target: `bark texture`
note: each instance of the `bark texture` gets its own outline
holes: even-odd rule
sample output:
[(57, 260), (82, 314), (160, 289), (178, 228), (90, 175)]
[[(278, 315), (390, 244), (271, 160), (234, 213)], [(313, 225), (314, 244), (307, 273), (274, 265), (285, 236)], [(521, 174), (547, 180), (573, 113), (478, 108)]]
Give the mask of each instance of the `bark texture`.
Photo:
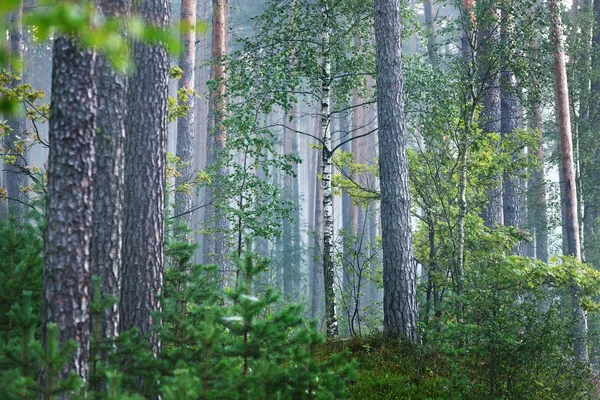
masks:
[[(26, 127), (26, 121), (24, 115), (12, 115), (7, 118), (7, 124), (11, 132), (3, 138), (3, 146), (6, 150), (7, 154), (14, 157), (14, 162), (4, 162), (5, 184), (8, 200), (7, 213), (15, 218), (16, 224), (21, 224), (23, 220), (24, 208), (23, 204), (27, 197), (21, 189), (27, 185), (27, 178), (23, 170), (26, 165), (26, 161), (24, 151), (19, 148), (19, 142), (24, 139)], [(22, 22), (23, 12), (23, 0), (21, 0), (19, 7), (10, 15), (10, 60), (12, 64), (11, 72), (18, 77), (23, 76), (23, 70), (21, 61), (24, 55), (24, 46)], [(9, 84), (12, 88), (16, 87), (23, 82), (16, 79)]]
[[(554, 59), (554, 73), (557, 116), (560, 139), (562, 170), (564, 189), (565, 218), (563, 222), (566, 233), (568, 254), (581, 261), (581, 250), (579, 234), (577, 195), (574, 166), (569, 101), (569, 97), (563, 39), (563, 31), (558, 0), (549, 0), (549, 5), (552, 24)], [(587, 346), (587, 321), (586, 314), (579, 305), (579, 294), (577, 288), (574, 284), (571, 288), (572, 312), (574, 324), (573, 330), (575, 355), (580, 362), (588, 362), (589, 358)]]
[[(182, 77), (179, 82), (179, 88), (191, 91), (195, 89), (195, 74), (196, 8), (196, 0), (182, 0), (180, 21), (182, 25), (180, 41), (182, 51), (179, 66), (183, 73)], [(184, 116), (179, 118), (177, 122), (177, 143), (176, 154), (182, 164), (180, 175), (176, 180), (176, 186), (179, 188), (194, 181), (194, 158), (195, 96), (191, 94), (188, 99), (189, 112)], [(193, 189), (177, 190), (175, 197), (175, 215), (182, 215), (181, 220), (190, 228), (192, 223), (192, 207)]]
[[(217, 85), (210, 93), (208, 116), (208, 140), (206, 160), (207, 166), (217, 166), (215, 181), (223, 180), (227, 172), (224, 166), (218, 166), (221, 156), (225, 150), (226, 142), (226, 133), (223, 124), (225, 105), (224, 101), (225, 87), (224, 82), (225, 78), (225, 68), (223, 59), (227, 54), (227, 0), (212, 0), (212, 40), (211, 55), (212, 61), (210, 78)], [(216, 202), (228, 200), (219, 198), (218, 193), (212, 188), (208, 188), (206, 196), (207, 207), (205, 213), (205, 225), (208, 231), (204, 238), (203, 250), (205, 263), (214, 263), (221, 266), (221, 279), (225, 278), (227, 267), (225, 262), (228, 250), (227, 239), (228, 222), (223, 214), (216, 206)]]
[(61, 373), (61, 378), (66, 378), (70, 371), (74, 371), (86, 381), (88, 374), (88, 357), (90, 330), (89, 311), (90, 257), (90, 243), (92, 235), (92, 182), (94, 163), (94, 136), (96, 132), (96, 87), (94, 77), (96, 58), (92, 52), (81, 50), (74, 39), (59, 36), (54, 42), (53, 59), (51, 115), (49, 126), (48, 194), (44, 259), (43, 289), (42, 342), (47, 345), (46, 326), (52, 322), (58, 326), (60, 345), (72, 338), (78, 345), (77, 351)]
[(326, 332), (328, 339), (338, 336), (338, 327), (336, 311), (336, 302), (334, 288), (335, 271), (334, 258), (334, 231), (332, 174), (333, 166), (332, 162), (331, 111), (331, 56), (329, 47), (331, 38), (330, 13), (327, 2), (323, 2), (323, 12), (324, 24), (322, 28), (322, 41), (323, 55), (321, 95), (321, 135), (323, 142), (322, 157), (323, 169), (322, 173), (323, 203), (323, 266), (325, 293), (325, 312)]
[[(124, 187), (124, 158), (127, 86), (127, 76), (114, 70), (109, 60), (99, 55), (97, 62), (97, 100), (98, 104), (97, 131), (95, 138), (96, 171), (93, 190), (94, 200), (92, 246), (92, 275), (100, 278), (100, 288), (102, 297), (113, 296), (120, 297), (121, 282), (123, 205)], [(130, 5), (129, 0), (97, 0), (100, 11), (107, 17), (126, 17), (129, 13)], [(105, 338), (115, 337), (118, 333), (119, 318), (118, 303), (104, 311), (100, 333)]]
[(405, 120), (403, 98), (403, 78), (401, 24), (401, 0), (375, 0), (375, 23), (378, 107), (381, 204), (381, 215), (383, 246), (384, 323), (384, 331), (388, 336), (405, 338), (411, 342), (417, 342), (417, 325), (418, 317), (416, 283), (416, 266), (413, 258), (411, 224)]
[[(127, 118), (127, 134), (125, 148), (125, 182), (126, 186), (124, 211), (123, 274), (120, 308), (121, 316), (120, 332), (137, 327), (141, 335), (149, 335), (150, 345), (156, 354), (160, 348), (159, 339), (152, 329), (156, 322), (152, 314), (161, 310), (160, 299), (163, 289), (164, 257), (163, 247), (164, 237), (164, 211), (167, 116), (167, 102), (169, 59), (166, 49), (162, 46), (135, 42), (133, 46), (133, 58), (136, 69), (130, 79), (128, 94), (129, 112)], [(170, 0), (144, 0), (136, 10), (147, 23), (163, 29), (169, 25)]]

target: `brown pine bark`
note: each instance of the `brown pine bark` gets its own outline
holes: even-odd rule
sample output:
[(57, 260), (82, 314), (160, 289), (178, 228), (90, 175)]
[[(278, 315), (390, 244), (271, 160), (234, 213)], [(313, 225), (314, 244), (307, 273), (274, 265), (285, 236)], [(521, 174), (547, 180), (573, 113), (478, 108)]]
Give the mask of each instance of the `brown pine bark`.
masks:
[[(198, 36), (197, 41), (197, 47), (196, 51), (198, 63), (197, 61), (195, 84), (199, 98), (195, 99), (195, 119), (194, 168), (199, 171), (205, 169), (206, 161), (207, 136), (208, 114), (207, 82), (209, 75), (209, 67), (206, 65), (209, 57), (208, 44), (208, 34)], [(205, 196), (205, 188), (201, 188), (194, 197), (195, 207), (200, 207), (197, 211), (193, 213), (192, 221), (193, 227), (200, 227), (204, 219), (206, 201)], [(203, 238), (198, 228), (194, 233), (195, 241), (198, 245), (194, 257), (194, 263), (202, 263), (203, 251)], [(198, 0), (197, 5), (197, 19), (204, 21), (207, 19), (208, 11), (208, 4), (211, 0)]]
[[(64, 345), (67, 340), (74, 340), (79, 348), (61, 372), (61, 378), (66, 378), (72, 370), (86, 381), (88, 374), (88, 356), (90, 332), (89, 307), (90, 273), (90, 242), (92, 235), (92, 189), (94, 162), (94, 136), (96, 132), (96, 115), (97, 111), (95, 75), (96, 55), (88, 50), (82, 50), (74, 39), (60, 36), (54, 40), (52, 79), (52, 98), (49, 131), (48, 199), (47, 204), (43, 284), (42, 342), (47, 345), (47, 327), (51, 322), (58, 326), (59, 344)], [(46, 377), (41, 376), (42, 386)]]
[[(179, 66), (183, 73), (179, 83), (179, 88), (191, 91), (195, 90), (196, 10), (196, 0), (182, 0), (180, 22), (182, 26), (180, 38), (182, 52), (180, 58)], [(180, 161), (182, 166), (180, 173), (176, 180), (176, 187), (180, 189), (182, 185), (190, 184), (194, 179), (194, 160), (195, 96), (191, 94), (188, 98), (189, 113), (177, 120), (177, 143), (176, 154)], [(192, 210), (193, 189), (191, 190), (178, 190), (175, 194), (175, 205), (174, 209), (175, 215), (181, 215), (181, 220), (190, 228), (192, 223)]]
[(418, 317), (416, 283), (416, 266), (413, 258), (408, 170), (405, 120), (403, 98), (403, 86), (401, 6), (400, 0), (375, 0), (375, 23), (378, 107), (381, 203), (381, 214), (383, 249), (384, 317), (384, 333), (392, 337), (402, 337), (413, 343), (417, 341), (417, 327)]
[[(222, 123), (224, 116), (225, 106), (224, 99), (225, 89), (224, 80), (226, 79), (225, 74), (224, 58), (227, 54), (227, 0), (212, 0), (212, 44), (211, 53), (212, 61), (210, 78), (217, 85), (210, 93), (208, 117), (208, 140), (206, 158), (207, 167), (218, 163), (225, 149), (226, 141), (226, 133)], [(205, 225), (208, 231), (205, 235), (203, 247), (205, 263), (214, 263), (220, 265), (222, 279), (226, 278), (225, 273), (227, 269), (226, 262), (227, 250), (227, 237), (228, 223), (223, 213), (218, 210), (216, 203), (220, 201), (228, 201), (220, 198), (213, 188), (208, 188), (206, 197)], [(224, 179), (227, 172), (224, 166), (218, 166), (215, 180)]]
[[(563, 222), (567, 237), (567, 246), (568, 254), (581, 261), (581, 251), (579, 231), (577, 192), (573, 159), (573, 151), (569, 102), (569, 92), (567, 80), (564, 46), (562, 39), (563, 31), (560, 13), (559, 0), (549, 0), (549, 5), (552, 24), (554, 59), (554, 73), (557, 117), (560, 139), (562, 170), (564, 189), (565, 218)], [(574, 321), (573, 333), (575, 354), (578, 360), (587, 363), (589, 359), (587, 347), (587, 316), (578, 303), (579, 297), (578, 290), (574, 284), (571, 288), (572, 313)]]
[[(170, 61), (166, 49), (159, 44), (135, 42), (132, 49), (135, 71), (130, 78), (128, 97), (129, 111), (126, 124), (127, 134), (125, 146), (125, 175), (123, 259), (123, 277), (120, 306), (121, 321), (120, 332), (136, 327), (142, 335), (147, 335), (154, 354), (160, 351), (160, 342), (152, 327), (159, 322), (154, 320), (153, 313), (161, 310), (160, 297), (163, 290), (164, 258), (164, 204), (165, 186), (168, 79)], [(159, 28), (168, 28), (170, 19), (170, 0), (144, 0), (134, 11), (139, 13), (146, 23)]]
[[(109, 296), (120, 297), (121, 281), (124, 179), (125, 126), (127, 110), (127, 76), (114, 70), (109, 60), (98, 55), (97, 64), (97, 79), (98, 103), (97, 132), (94, 143), (95, 147), (96, 167), (93, 190), (94, 200), (92, 244), (91, 250), (92, 262), (92, 275), (100, 278), (100, 289), (102, 298)], [(118, 303), (106, 309), (101, 320), (100, 332), (103, 338), (112, 338), (118, 334), (119, 320)], [(114, 18), (129, 16), (130, 5), (129, 0), (97, 0), (98, 9), (107, 17)]]

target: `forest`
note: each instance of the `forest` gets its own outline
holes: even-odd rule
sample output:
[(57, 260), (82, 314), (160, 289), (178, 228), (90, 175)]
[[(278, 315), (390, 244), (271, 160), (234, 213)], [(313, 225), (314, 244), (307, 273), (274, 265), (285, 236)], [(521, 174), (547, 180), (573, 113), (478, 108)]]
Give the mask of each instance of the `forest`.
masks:
[(361, 399), (600, 399), (600, 0), (0, 0), (0, 231), (0, 399)]

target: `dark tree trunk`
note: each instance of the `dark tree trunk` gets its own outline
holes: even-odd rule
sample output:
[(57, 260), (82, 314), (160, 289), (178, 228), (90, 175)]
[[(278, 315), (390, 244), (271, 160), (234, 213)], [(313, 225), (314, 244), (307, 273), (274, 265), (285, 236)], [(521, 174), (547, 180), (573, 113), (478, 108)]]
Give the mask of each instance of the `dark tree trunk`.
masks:
[[(591, 263), (596, 267), (600, 267), (600, 247), (598, 244), (600, 237), (600, 200), (597, 193), (598, 188), (600, 185), (600, 145), (595, 137), (594, 140), (595, 149), (591, 160), (587, 161), (582, 168), (582, 172), (586, 178), (587, 198), (584, 205), (584, 238), (585, 236), (584, 249), (585, 261)], [(589, 111), (589, 132), (595, 136), (600, 129), (600, 78), (597, 73), (600, 69), (600, 0), (593, 0), (593, 12), (595, 24), (592, 39), (591, 71), (597, 71), (591, 82), (591, 96), (589, 102), (590, 106)]]
[(413, 259), (407, 153), (405, 120), (403, 100), (403, 84), (401, 22), (401, 7), (400, 0), (375, 0), (375, 23), (378, 107), (381, 203), (381, 213), (383, 248), (384, 314), (384, 331), (388, 336), (405, 338), (411, 342), (417, 342), (417, 324), (418, 318), (415, 263)]
[[(208, 117), (208, 140), (206, 162), (208, 167), (219, 163), (226, 146), (226, 134), (223, 124), (225, 106), (224, 101), (225, 87), (224, 83), (225, 73), (224, 58), (227, 54), (227, 0), (212, 0), (213, 9), (212, 16), (212, 50), (211, 81), (215, 82), (216, 86), (210, 93)], [(226, 273), (227, 269), (226, 258), (228, 250), (227, 237), (228, 221), (215, 204), (220, 201), (229, 201), (225, 199), (220, 199), (218, 193), (212, 188), (207, 189), (206, 201), (208, 205), (205, 212), (205, 224), (208, 231), (204, 238), (203, 250), (205, 263), (214, 263), (220, 266), (222, 280), (226, 279)], [(217, 166), (215, 182), (225, 178), (227, 172), (224, 166)]]
[[(14, 156), (14, 160), (10, 162), (4, 162), (5, 182), (6, 194), (8, 198), (8, 214), (15, 218), (18, 225), (23, 222), (24, 207), (23, 203), (27, 200), (25, 194), (21, 189), (27, 185), (27, 178), (23, 170), (26, 164), (25, 158), (25, 154), (19, 150), (19, 142), (24, 137), (26, 128), (26, 118), (22, 115), (12, 115), (7, 118), (7, 124), (10, 131), (3, 139), (7, 155)], [(23, 69), (21, 61), (24, 55), (24, 45), (22, 24), (23, 10), (23, 0), (21, 0), (19, 6), (10, 16), (10, 60), (13, 65), (11, 72), (19, 78), (23, 75)], [(8, 86), (12, 88), (16, 87), (23, 82), (15, 79)], [(19, 111), (22, 114), (21, 108)]]
[[(190, 228), (192, 223), (192, 210), (193, 187), (184, 189), (181, 187), (190, 184), (194, 181), (194, 161), (195, 95), (189, 95), (187, 104), (189, 108), (187, 115), (179, 118), (177, 122), (177, 145), (176, 154), (182, 164), (180, 174), (176, 180), (177, 190), (175, 196), (175, 205), (174, 209), (175, 215), (182, 215), (181, 220)], [(180, 68), (184, 72), (179, 82), (179, 88), (191, 91), (195, 89), (195, 78), (196, 4), (196, 0), (183, 0), (181, 6), (181, 15), (180, 20), (182, 24), (181, 39), (181, 47)]]
[[(537, 158), (540, 166), (534, 170), (532, 178), (532, 190), (534, 198), (534, 204), (532, 220), (533, 220), (533, 227), (535, 231), (535, 248), (536, 258), (544, 262), (548, 262), (548, 223), (546, 199), (546, 189), (544, 177), (544, 152), (543, 143), (540, 143), (536, 153)], [(540, 103), (536, 100), (533, 105), (533, 109), (532, 128), (542, 133), (542, 112)]]
[[(487, 26), (482, 31), (480, 38), (481, 43), (478, 55), (479, 58), (480, 70), (479, 76), (482, 81), (483, 89), (483, 96), (482, 109), (480, 115), (480, 122), (485, 133), (490, 134), (500, 134), (502, 129), (501, 118), (501, 96), (499, 62), (496, 50), (500, 37), (498, 15), (498, 11), (492, 8), (491, 12), (495, 15), (490, 21), (486, 21)], [(499, 174), (492, 177), (491, 187), (488, 191), (488, 202), (483, 211), (483, 217), (485, 225), (489, 227), (493, 227), (497, 225), (503, 225), (505, 221), (503, 206), (502, 183), (502, 176)]]
[[(96, 170), (93, 191), (94, 200), (92, 245), (91, 249), (92, 265), (92, 275), (100, 278), (101, 297), (120, 297), (121, 284), (123, 203), (124, 189), (124, 166), (125, 126), (127, 110), (127, 76), (114, 70), (109, 60), (99, 56), (97, 62), (97, 79), (98, 103), (97, 132), (94, 143), (95, 147)], [(118, 303), (105, 310), (101, 322), (100, 332), (103, 338), (112, 338), (118, 334), (119, 324), (119, 316)], [(107, 17), (124, 17), (129, 14), (130, 6), (129, 0), (98, 0), (97, 3), (101, 12)]]
[(428, 56), (429, 60), (432, 65), (436, 65), (438, 60), (437, 47), (437, 30), (435, 22), (434, 9), (434, 0), (423, 0), (424, 10), (425, 22), (427, 29), (427, 48)]
[[(94, 164), (94, 136), (96, 132), (96, 87), (94, 78), (96, 58), (92, 52), (82, 50), (74, 39), (59, 36), (54, 42), (53, 58), (51, 114), (49, 126), (49, 137), (48, 194), (44, 259), (45, 263), (43, 289), (42, 342), (47, 346), (47, 327), (51, 322), (58, 326), (60, 345), (72, 338), (78, 345), (78, 349), (61, 373), (61, 378), (66, 378), (72, 370), (86, 381), (88, 374), (88, 356), (90, 332), (89, 310), (90, 260), (90, 242), (92, 235), (92, 183)], [(44, 384), (44, 375), (41, 379)]]
[[(160, 342), (153, 328), (159, 322), (154, 320), (153, 313), (161, 310), (160, 298), (163, 290), (164, 256), (164, 213), (167, 113), (168, 78), (170, 61), (164, 46), (135, 42), (133, 46), (133, 59), (137, 68), (130, 79), (128, 94), (129, 112), (127, 118), (127, 134), (125, 148), (125, 185), (123, 257), (123, 277), (120, 306), (121, 318), (120, 332), (137, 327), (141, 335), (149, 335), (150, 346), (155, 354), (160, 351)], [(159, 28), (168, 28), (170, 17), (170, 0), (145, 0), (136, 10), (146, 22)]]
[[(514, 74), (509, 71), (502, 71), (501, 85), (502, 97), (501, 104), (502, 116), (501, 131), (503, 139), (510, 137), (518, 126), (519, 114), (519, 107), (516, 92), (516, 80)], [(503, 207), (504, 217), (504, 225), (521, 228), (523, 223), (522, 218), (522, 213), (521, 181), (519, 177), (505, 173), (502, 182)], [(516, 255), (523, 255), (524, 248), (522, 242), (515, 246), (513, 250)], [(517, 161), (519, 154), (514, 154), (513, 161)]]

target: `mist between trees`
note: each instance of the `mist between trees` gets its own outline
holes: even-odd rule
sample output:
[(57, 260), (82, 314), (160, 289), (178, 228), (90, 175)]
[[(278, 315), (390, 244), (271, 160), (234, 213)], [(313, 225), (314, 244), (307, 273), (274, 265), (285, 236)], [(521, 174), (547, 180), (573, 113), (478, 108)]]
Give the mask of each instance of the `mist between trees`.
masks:
[(0, 167), (0, 380), (8, 398), (164, 398), (169, 399), (386, 398), (598, 398), (600, 221), (600, 0), (519, 0), (253, 0), (241, 3), (222, 0), (97, 0), (93, 2), (7, 0), (0, 7)]

